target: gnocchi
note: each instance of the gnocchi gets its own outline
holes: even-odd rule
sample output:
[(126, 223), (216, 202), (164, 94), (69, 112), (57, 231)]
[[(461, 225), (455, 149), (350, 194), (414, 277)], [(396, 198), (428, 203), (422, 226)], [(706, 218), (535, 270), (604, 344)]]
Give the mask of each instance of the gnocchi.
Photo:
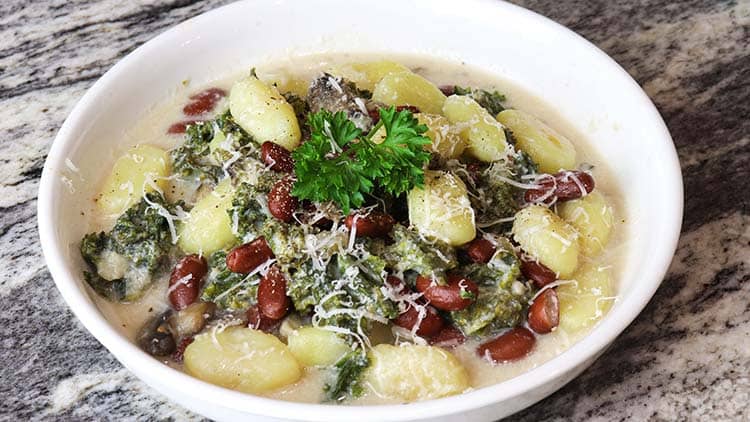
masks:
[(131, 148), (115, 162), (111, 172), (105, 181), (97, 198), (98, 208), (106, 215), (119, 215), (142, 198), (144, 193), (150, 192), (157, 188), (163, 191), (168, 187), (166, 178), (169, 174), (170, 168), (170, 160), (167, 152), (160, 148), (149, 145), (139, 145)]
[(376, 84), (387, 75), (392, 73), (407, 72), (411, 72), (407, 67), (397, 62), (386, 60), (368, 62), (356, 63), (342, 66), (332, 66), (328, 68), (329, 72), (337, 76), (340, 76), (355, 83), (359, 88), (371, 91), (375, 88)]
[(512, 231), (514, 237), (524, 251), (536, 258), (543, 264), (563, 278), (571, 277), (578, 265), (580, 249), (578, 241), (578, 234), (573, 228), (550, 210), (540, 205), (533, 205), (520, 210), (515, 216)]
[(558, 212), (560, 216), (577, 230), (580, 236), (579, 240), (581, 248), (583, 254), (589, 257), (593, 257), (599, 254), (607, 244), (614, 223), (614, 219), (612, 209), (607, 203), (605, 198), (600, 193), (595, 191), (579, 199), (565, 202), (558, 205)]
[(569, 332), (575, 332), (593, 325), (608, 311), (614, 300), (609, 269), (595, 264), (585, 263), (572, 277), (572, 282), (560, 285), (557, 291), (559, 299), (560, 327)]
[(231, 209), (234, 190), (229, 179), (225, 179), (216, 187), (214, 191), (209, 193), (196, 203), (188, 215), (187, 220), (180, 224), (178, 246), (187, 253), (198, 253), (206, 255), (232, 245), (236, 240), (228, 210)]
[(452, 95), (445, 100), (442, 111), (451, 123), (461, 128), (461, 135), (466, 141), (466, 152), (471, 156), (483, 162), (491, 162), (503, 159), (510, 152), (503, 126), (472, 98), (460, 95)]
[(203, 334), (198, 335), (184, 352), (184, 362), (186, 371), (200, 379), (222, 386), (253, 394), (266, 392), (297, 382), (302, 377), (302, 368), (288, 348), (277, 337), (249, 328), (235, 326), (221, 330), (214, 328)]
[(268, 141), (273, 142), (291, 151), (299, 145), (301, 138), (301, 133), (298, 121), (293, 108), (279, 92), (276, 87), (267, 85), (256, 77), (252, 76), (234, 83), (229, 95), (229, 107), (230, 111), (239, 125), (258, 141), (263, 142)]
[(573, 169), (576, 163), (576, 152), (574, 146), (568, 139), (533, 116), (520, 110), (511, 109), (500, 112), (497, 116), (497, 120), (512, 131), (517, 143), (517, 147), (528, 154), (539, 166), (540, 171), (547, 173), (554, 173), (560, 170)]
[(398, 346), (381, 344), (372, 348), (369, 354), (371, 364), (365, 374), (366, 383), (376, 394), (405, 401), (412, 401), (438, 398), (462, 392), (469, 387), (469, 377), (467, 371), (451, 353), (438, 347), (414, 345), (406, 345)]
[(389, 105), (397, 106), (404, 105), (410, 105), (415, 106), (422, 112), (434, 114), (440, 114), (446, 99), (445, 95), (433, 84), (424, 78), (412, 72), (398, 72), (387, 74), (375, 85), (372, 96), (372, 100)]
[(407, 200), (410, 222), (420, 232), (426, 236), (433, 237), (452, 245), (461, 245), (470, 241), (475, 237), (476, 231), (475, 214), (468, 197), (465, 184), (457, 177), (451, 173), (438, 171), (426, 171), (424, 184), (423, 188), (415, 188), (407, 194)]
[(324, 329), (311, 326), (305, 326), (288, 333), (287, 342), (289, 349), (302, 365), (307, 366), (326, 366), (334, 363), (351, 350), (347, 343), (335, 333)]
[(426, 125), (428, 129), (425, 135), (433, 142), (425, 148), (441, 158), (446, 160), (460, 157), (466, 147), (466, 142), (451, 125), (447, 118), (443, 116), (435, 114), (419, 113), (416, 116), (420, 124)]

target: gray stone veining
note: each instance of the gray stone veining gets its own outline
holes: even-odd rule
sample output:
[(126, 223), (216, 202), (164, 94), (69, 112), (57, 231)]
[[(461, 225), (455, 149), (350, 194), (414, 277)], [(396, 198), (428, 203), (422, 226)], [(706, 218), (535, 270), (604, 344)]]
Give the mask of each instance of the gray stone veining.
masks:
[[(750, 171), (750, 1), (666, 1), (522, 0), (515, 2), (564, 24), (603, 48), (636, 79), (656, 103), (672, 133), (681, 161), (686, 190), (684, 232), (668, 275), (647, 308), (599, 360), (574, 381), (546, 399), (510, 418), (523, 421), (603, 420), (750, 420)], [(0, 180), (0, 390), (0, 420), (201, 419), (142, 383), (118, 363), (74, 318), (54, 286), (41, 255), (36, 224), (36, 196), (43, 162), (56, 132), (76, 102), (94, 81), (125, 54), (170, 26), (227, 2), (220, 0), (120, 1), (44, 0), (36, 2), (9, 0), (0, 2)]]

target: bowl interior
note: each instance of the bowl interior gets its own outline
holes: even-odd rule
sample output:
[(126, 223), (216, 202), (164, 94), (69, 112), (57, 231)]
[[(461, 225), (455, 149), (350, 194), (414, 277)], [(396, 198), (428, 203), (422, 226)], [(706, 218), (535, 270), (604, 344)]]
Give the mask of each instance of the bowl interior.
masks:
[[(197, 87), (224, 76), (236, 73), (273, 58), (324, 52), (370, 52), (388, 54), (427, 54), (467, 63), (499, 75), (557, 107), (556, 111), (577, 132), (585, 134), (591, 147), (607, 164), (620, 191), (628, 233), (618, 280), (619, 299), (598, 327), (570, 350), (526, 374), (509, 381), (470, 393), (472, 400), (449, 399), (398, 407), (398, 415), (387, 409), (338, 408), (325, 410), (334, 419), (386, 417), (403, 419), (453, 413), (513, 397), (576, 367), (606, 346), (630, 323), (654, 292), (669, 264), (679, 231), (682, 208), (682, 189), (679, 168), (671, 139), (653, 105), (628, 75), (604, 54), (568, 30), (518, 7), (492, 1), (354, 2), (344, 0), (296, 2), (289, 0), (266, 2), (250, 0), (224, 7), (179, 25), (133, 52), (99, 80), (74, 109), (55, 141), (46, 164), (40, 189), (39, 226), (47, 263), (63, 295), (87, 328), (128, 367), (147, 380), (158, 374), (165, 389), (185, 398), (199, 385), (203, 400), (257, 413), (317, 419), (320, 415), (315, 405), (285, 404), (232, 392), (200, 382), (164, 366), (138, 350), (101, 316), (84, 286), (78, 241), (88, 230), (81, 213), (87, 213), (98, 183), (111, 168), (111, 157), (123, 134), (159, 102), (173, 94), (185, 79)], [(368, 18), (363, 20), (360, 11), (366, 9)]]

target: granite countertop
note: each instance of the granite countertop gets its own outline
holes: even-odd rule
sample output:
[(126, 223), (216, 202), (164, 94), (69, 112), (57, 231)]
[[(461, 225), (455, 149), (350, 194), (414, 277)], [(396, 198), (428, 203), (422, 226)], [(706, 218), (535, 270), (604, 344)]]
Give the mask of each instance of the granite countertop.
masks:
[[(613, 57), (644, 87), (664, 116), (678, 149), (686, 187), (685, 217), (681, 242), (667, 277), (644, 312), (586, 372), (553, 395), (512, 418), (520, 420), (750, 420), (750, 182), (750, 1), (664, 1), (525, 0), (517, 2), (577, 31)], [(102, 73), (128, 52), (170, 26), (226, 2), (219, 0), (128, 1), (44, 0), (37, 1), (4, 0), (0, 4), (0, 181), (0, 420), (200, 419), (136, 379), (83, 328), (62, 300), (46, 268), (40, 250), (35, 216), (38, 182), (46, 155), (56, 132), (75, 103)]]

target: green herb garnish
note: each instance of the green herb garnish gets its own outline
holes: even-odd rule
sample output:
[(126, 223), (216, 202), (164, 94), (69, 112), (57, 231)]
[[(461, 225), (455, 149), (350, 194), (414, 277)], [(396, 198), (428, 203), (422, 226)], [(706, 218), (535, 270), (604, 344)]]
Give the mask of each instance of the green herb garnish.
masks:
[[(326, 110), (311, 114), (308, 119), (311, 130), (311, 138), (294, 151), (296, 181), (292, 193), (296, 197), (317, 202), (334, 201), (347, 214), (352, 207), (360, 207), (365, 201), (364, 195), (372, 192), (376, 185), (389, 194), (397, 195), (416, 187), (421, 187), (424, 182), (423, 166), (430, 160), (430, 154), (422, 148), (432, 141), (423, 135), (428, 127), (420, 125), (409, 110), (396, 111), (394, 107), (385, 109), (380, 109), (380, 122), (366, 135), (349, 120), (344, 112), (333, 114)], [(386, 136), (382, 143), (376, 143), (371, 139), (381, 126), (385, 128)]]

